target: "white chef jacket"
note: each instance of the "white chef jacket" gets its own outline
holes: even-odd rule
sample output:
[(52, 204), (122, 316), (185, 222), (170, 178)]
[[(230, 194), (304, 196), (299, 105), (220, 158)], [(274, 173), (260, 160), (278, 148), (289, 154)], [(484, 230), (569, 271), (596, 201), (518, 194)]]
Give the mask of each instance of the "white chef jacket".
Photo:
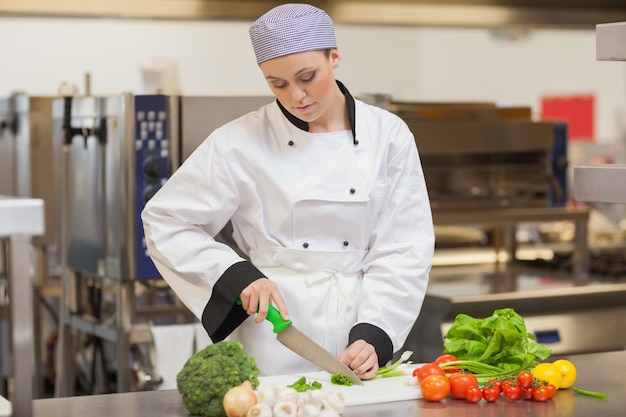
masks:
[[(311, 133), (294, 124), (294, 118), (274, 102), (218, 128), (196, 149), (145, 207), (142, 214), (149, 253), (162, 276), (182, 301), (202, 322), (213, 342), (227, 338), (241, 341), (264, 375), (305, 372), (319, 369), (278, 343), (268, 321), (257, 325), (236, 302), (242, 289), (256, 279), (265, 276), (276, 282), (285, 300), (293, 325), (337, 356), (354, 340), (362, 338), (375, 345), (382, 365), (401, 348), (422, 306), (433, 256), (434, 236), (429, 200), (414, 137), (404, 122), (394, 114), (352, 98), (339, 82), (351, 106), (352, 131)], [(242, 252), (249, 256), (249, 262), (214, 237), (231, 220), (233, 228), (233, 237)]]

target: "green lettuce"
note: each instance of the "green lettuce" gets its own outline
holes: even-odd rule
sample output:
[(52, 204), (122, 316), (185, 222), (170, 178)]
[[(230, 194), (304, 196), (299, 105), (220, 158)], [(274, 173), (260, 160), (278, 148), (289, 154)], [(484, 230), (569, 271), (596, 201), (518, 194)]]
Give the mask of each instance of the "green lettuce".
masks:
[(512, 371), (534, 368), (538, 363), (537, 359), (545, 361), (551, 354), (551, 350), (537, 342), (534, 334), (527, 332), (523, 317), (510, 308), (494, 310), (493, 316), (481, 319), (464, 314), (457, 315), (453, 324), (444, 336), (444, 353), (451, 354), (461, 361), (465, 360), (478, 362), (498, 367), (504, 371)]

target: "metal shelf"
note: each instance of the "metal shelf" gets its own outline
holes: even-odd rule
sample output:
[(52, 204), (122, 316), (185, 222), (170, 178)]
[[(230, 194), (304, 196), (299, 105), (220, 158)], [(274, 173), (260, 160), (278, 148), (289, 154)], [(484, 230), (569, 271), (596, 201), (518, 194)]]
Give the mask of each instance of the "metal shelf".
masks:
[(12, 366), (14, 393), (9, 398), (13, 404), (12, 411), (15, 416), (28, 416), (32, 414), (34, 355), (33, 338), (33, 290), (31, 273), (32, 255), (32, 237), (44, 234), (44, 220), (43, 199), (23, 199), (0, 196), (0, 240), (7, 240), (9, 244), (9, 255), (8, 259), (9, 271), (11, 321), (12, 336), (11, 340), (13, 368)]
[(608, 165), (586, 166), (574, 166), (574, 196), (576, 200), (583, 202), (622, 203), (626, 203), (626, 194), (624, 191), (624, 184), (626, 180), (626, 165), (620, 164), (606, 164)]
[[(626, 179), (626, 164), (608, 164), (595, 166), (574, 166), (574, 196), (577, 201), (612, 203), (626, 203), (626, 195), (623, 184)], [(596, 60), (626, 61), (626, 22), (596, 24)]]

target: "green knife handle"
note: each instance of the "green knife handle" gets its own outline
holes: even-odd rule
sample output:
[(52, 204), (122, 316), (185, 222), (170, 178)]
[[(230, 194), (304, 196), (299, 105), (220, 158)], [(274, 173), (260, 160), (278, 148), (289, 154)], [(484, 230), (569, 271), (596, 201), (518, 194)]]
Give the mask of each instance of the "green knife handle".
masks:
[[(279, 310), (275, 308), (271, 303), (268, 309), (268, 313), (265, 319), (272, 323), (273, 327), (273, 331), (278, 334), (286, 329), (292, 324), (292, 320), (284, 320), (281, 316)], [(240, 299), (238, 299), (236, 303), (240, 305), (242, 304)]]
[(268, 310), (267, 314), (266, 319), (273, 324), (273, 331), (278, 334), (286, 329), (292, 324), (292, 320), (284, 320), (281, 316), (279, 310), (275, 308), (272, 304), (270, 304)]

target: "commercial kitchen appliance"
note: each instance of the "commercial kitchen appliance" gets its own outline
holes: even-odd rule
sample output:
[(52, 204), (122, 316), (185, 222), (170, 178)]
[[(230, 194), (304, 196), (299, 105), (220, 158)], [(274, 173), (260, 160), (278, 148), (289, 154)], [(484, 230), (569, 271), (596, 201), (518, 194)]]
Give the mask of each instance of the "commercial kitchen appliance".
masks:
[(507, 262), (516, 260), (518, 226), (523, 224), (562, 221), (569, 221), (575, 224), (576, 238), (573, 243), (574, 273), (580, 282), (586, 281), (589, 266), (586, 236), (588, 210), (567, 208), (568, 194), (567, 125), (558, 122), (532, 121), (530, 107), (500, 107), (493, 103), (457, 103), (397, 102), (389, 99), (386, 107), (402, 118), (413, 132), (419, 150), (432, 208), (438, 250), (451, 245), (484, 246), (488, 242), (495, 251), (495, 265), (499, 269), (502, 249)]
[[(495, 277), (489, 270), (470, 269), (459, 265), (438, 276), (434, 270), (424, 302), (423, 308), (406, 342), (406, 347), (416, 352), (414, 359), (421, 362), (431, 361), (442, 353), (445, 334), (459, 313), (480, 317), (489, 317), (496, 308), (513, 308), (524, 317), (527, 329), (541, 343), (552, 349), (553, 355), (565, 355), (626, 349), (626, 335), (623, 324), (626, 319), (626, 284), (622, 276), (616, 283), (588, 277), (584, 281), (573, 277), (552, 277), (550, 271), (520, 271)], [(605, 166), (574, 166), (574, 192), (576, 201), (592, 201), (626, 203), (623, 191), (623, 185), (626, 172), (624, 165), (609, 165)], [(597, 26), (598, 59), (612, 60), (621, 58), (626, 61), (626, 52), (623, 41), (626, 23), (601, 25)], [(528, 188), (540, 192), (530, 199), (521, 194), (522, 200), (532, 207), (538, 196), (544, 198), (545, 184), (540, 188)]]
[(434, 279), (429, 286), (422, 310), (407, 340), (405, 348), (414, 351), (414, 362), (430, 362), (443, 352), (444, 336), (458, 314), (466, 314), (478, 318), (490, 317), (495, 309), (512, 308), (523, 317), (529, 333), (534, 334), (538, 341), (551, 349), (553, 355), (565, 355), (626, 349), (626, 334), (623, 330), (623, 324), (626, 317), (626, 283), (597, 283), (576, 286), (572, 280), (558, 279), (543, 275), (522, 274), (506, 277), (514, 282), (496, 280), (489, 274), (471, 273), (466, 269), (461, 272)]
[[(110, 96), (61, 97), (53, 102), (54, 141), (64, 148), (63, 173), (63, 208), (61, 219), (66, 276), (64, 280), (63, 336), (61, 343), (67, 347), (74, 346), (71, 329), (78, 329), (115, 343), (117, 391), (129, 391), (130, 387), (129, 344), (150, 340), (147, 324), (138, 322), (133, 289), (137, 283), (159, 278), (159, 274), (147, 253), (140, 215), (146, 201), (151, 198), (192, 151), (218, 126), (270, 102), (271, 98), (262, 96), (238, 97), (207, 97), (121, 94)], [(84, 284), (95, 280), (107, 281), (115, 287), (115, 310), (113, 323), (76, 296)], [(73, 391), (71, 378), (73, 349), (66, 347), (62, 365), (64, 375), (57, 378), (58, 395), (64, 395)], [(90, 309), (97, 317), (85, 317), (78, 312)]]
[(14, 173), (14, 142), (12, 139), (17, 126), (15, 112), (12, 107), (13, 102), (8, 99), (0, 99), (0, 195), (5, 195), (10, 196), (15, 194)]
[(566, 125), (560, 123), (531, 121), (530, 107), (502, 108), (492, 103), (409, 103), (392, 101), (388, 108), (404, 120), (415, 135), (433, 210), (465, 210), (470, 209), (563, 206), (566, 201), (567, 136)]
[[(32, 416), (32, 400), (34, 396), (33, 376), (35, 356), (33, 340), (34, 335), (33, 326), (33, 295), (31, 283), (32, 277), (31, 258), (32, 238), (44, 232), (44, 220), (43, 199), (22, 199), (0, 195), (0, 240), (8, 242), (9, 252), (5, 261), (9, 266), (10, 310), (10, 318), (12, 361), (11, 373), (13, 377), (8, 396), (12, 403), (12, 411), (14, 416)], [(0, 257), (4, 257), (7, 252), (2, 252)]]
[[(40, 96), (30, 96), (24, 93), (16, 93), (0, 100), (0, 194), (13, 197), (42, 199), (44, 203), (45, 230), (41, 235), (33, 237), (34, 259), (33, 265), (34, 269), (33, 289), (36, 297), (34, 317), (35, 335), (34, 340), (35, 350), (40, 360), (36, 361), (34, 377), (38, 382), (35, 386), (35, 397), (41, 396), (44, 390), (42, 362), (44, 357), (43, 336), (54, 325), (55, 305), (53, 298), (58, 297), (59, 290), (58, 281), (59, 270), (57, 217), (59, 210), (58, 204), (59, 178), (56, 171), (61, 157), (61, 150), (54, 147), (52, 140), (52, 101), (54, 97)], [(0, 271), (4, 268), (0, 259)]]

